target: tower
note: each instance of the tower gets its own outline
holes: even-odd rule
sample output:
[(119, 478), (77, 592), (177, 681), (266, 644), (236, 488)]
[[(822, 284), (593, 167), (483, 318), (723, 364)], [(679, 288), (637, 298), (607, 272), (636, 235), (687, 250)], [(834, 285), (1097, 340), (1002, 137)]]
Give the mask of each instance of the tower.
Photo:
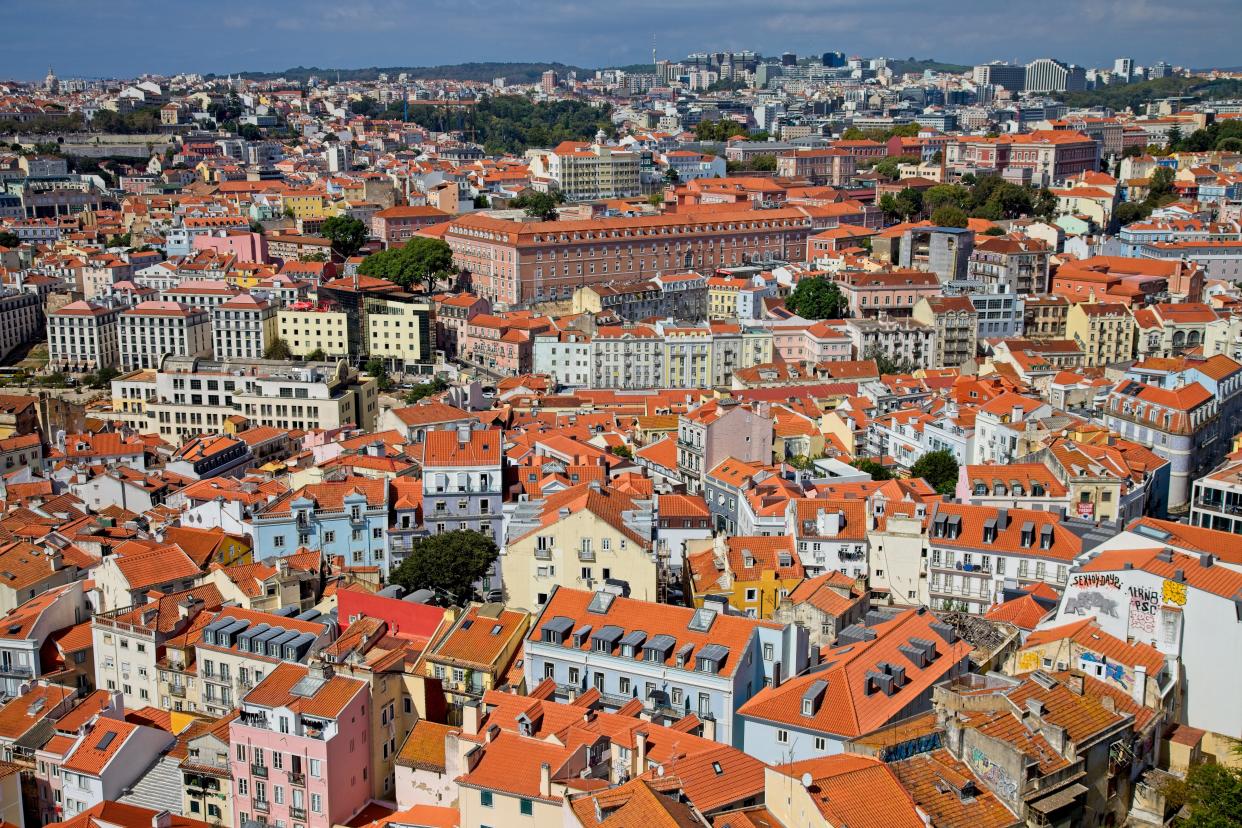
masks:
[(48, 92), (58, 92), (59, 82), (52, 68), (49, 67), (48, 72), (44, 80), (44, 87)]

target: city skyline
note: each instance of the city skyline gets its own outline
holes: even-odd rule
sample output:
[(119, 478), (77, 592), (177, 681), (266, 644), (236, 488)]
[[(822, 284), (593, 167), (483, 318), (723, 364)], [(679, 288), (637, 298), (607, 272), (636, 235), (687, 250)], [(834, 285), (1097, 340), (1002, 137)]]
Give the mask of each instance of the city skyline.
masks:
[[(676, 60), (691, 52), (752, 49), (769, 55), (791, 50), (802, 56), (837, 50), (866, 56), (915, 57), (965, 64), (1001, 59), (1025, 61), (1048, 56), (1086, 66), (1106, 66), (1119, 56), (1132, 56), (1141, 66), (1161, 60), (1193, 68), (1234, 66), (1242, 61), (1235, 49), (1242, 27), (1227, 1), (1201, 0), (1181, 4), (1174, 19), (1154, 4), (1103, 3), (1083, 8), (1058, 0), (1030, 9), (1003, 9), (970, 0), (952, 14), (905, 4), (878, 10), (845, 1), (775, 0), (756, 10), (731, 10), (727, 17), (708, 4), (693, 0), (668, 8), (651, 0), (636, 0), (622, 20), (583, 4), (503, 3), (488, 0), (453, 3), (435, 0), (415, 5), (403, 0), (367, 0), (344, 7), (321, 0), (304, 3), (275, 2), (259, 6), (228, 0), (207, 5), (168, 2), (155, 9), (145, 0), (122, 0), (104, 7), (83, 3), (49, 5), (15, 0), (6, 16), (12, 39), (0, 66), (0, 77), (31, 80), (42, 77), (50, 65), (63, 76), (130, 77), (145, 74), (268, 72), (309, 65), (341, 69), (377, 66), (429, 66), (467, 62), (557, 62), (590, 68), (648, 62), (653, 44), (660, 56)], [(490, 51), (461, 44), (514, 44)], [(419, 37), (433, 29), (435, 38)]]

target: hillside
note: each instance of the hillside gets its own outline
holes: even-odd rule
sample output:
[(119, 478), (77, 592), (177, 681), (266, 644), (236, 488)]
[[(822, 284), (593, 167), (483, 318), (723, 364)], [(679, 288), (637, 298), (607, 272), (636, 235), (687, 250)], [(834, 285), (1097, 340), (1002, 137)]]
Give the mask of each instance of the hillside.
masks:
[(439, 79), (484, 82), (489, 83), (497, 77), (504, 77), (511, 83), (533, 83), (539, 80), (544, 71), (553, 69), (563, 76), (571, 72), (590, 73), (595, 71), (558, 63), (485, 62), (472, 62), (458, 64), (421, 67), (376, 67), (349, 69), (310, 67), (299, 66), (277, 72), (262, 72), (244, 71), (239, 74), (245, 78), (259, 80), (270, 80), (282, 77), (303, 84), (311, 76), (334, 81), (338, 77), (343, 81), (374, 81), (382, 72), (394, 79), (398, 74), (405, 73), (412, 79), (426, 80)]

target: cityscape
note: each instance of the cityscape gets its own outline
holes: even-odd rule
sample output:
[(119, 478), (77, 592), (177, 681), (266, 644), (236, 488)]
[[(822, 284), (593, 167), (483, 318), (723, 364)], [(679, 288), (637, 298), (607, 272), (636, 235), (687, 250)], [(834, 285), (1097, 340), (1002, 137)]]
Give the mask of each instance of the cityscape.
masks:
[[(415, 55), (378, 67), (405, 24), (371, 2), (346, 11), (208, 4), (166, 23), (101, 21), (90, 7), (71, 33), (29, 3), (7, 12), (14, 44), (0, 72), (0, 828), (860, 828), (1242, 827), (1242, 620), (1242, 67), (1236, 11), (1193, 0), (1182, 13), (1206, 28), (1197, 54), (1181, 19), (1157, 37), (1085, 12), (1063, 44), (1013, 30), (992, 41), (970, 10), (866, 12), (900, 51), (951, 24), (962, 30), (935, 56), (884, 57), (851, 13), (778, 2), (767, 13), (721, 7), (696, 31), (677, 7), (640, 37), (633, 21), (540, 2), (484, 20), (490, 0), (453, 13), (429, 2)], [(374, 50), (337, 65), (338, 40), (373, 31)], [(550, 33), (583, 40), (532, 60)]]

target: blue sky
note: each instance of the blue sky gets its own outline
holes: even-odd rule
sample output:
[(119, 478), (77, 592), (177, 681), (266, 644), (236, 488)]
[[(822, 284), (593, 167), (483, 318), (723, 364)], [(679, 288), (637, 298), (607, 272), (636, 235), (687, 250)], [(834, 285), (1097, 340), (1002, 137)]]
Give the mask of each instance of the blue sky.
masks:
[(771, 0), (735, 4), (722, 0), (626, 0), (617, 4), (571, 0), (111, 0), (0, 0), (0, 78), (38, 78), (52, 65), (60, 76), (131, 76), (144, 72), (278, 70), (292, 66), (349, 67), (434, 64), (492, 60), (558, 61), (590, 67), (649, 61), (653, 33), (661, 56), (677, 58), (691, 51), (752, 48), (770, 55), (789, 49), (805, 55), (837, 50), (869, 56), (930, 57), (960, 62), (1052, 56), (1089, 66), (1110, 65), (1115, 56), (1133, 56), (1140, 65), (1161, 60), (1194, 67), (1242, 65), (1242, 19), (1238, 0), (1054, 0), (1017, 4), (980, 0), (934, 3), (915, 0)]

